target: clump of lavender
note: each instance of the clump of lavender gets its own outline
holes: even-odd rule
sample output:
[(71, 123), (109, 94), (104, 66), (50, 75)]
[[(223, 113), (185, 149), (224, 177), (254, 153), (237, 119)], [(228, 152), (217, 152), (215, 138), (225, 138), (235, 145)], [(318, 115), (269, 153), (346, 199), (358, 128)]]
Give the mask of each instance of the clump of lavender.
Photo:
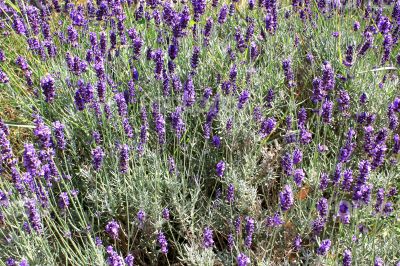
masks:
[(56, 121), (53, 123), (53, 127), (55, 136), (57, 143), (57, 147), (61, 150), (65, 150), (66, 146), (66, 142), (64, 133), (65, 129), (65, 127), (60, 121)]
[(282, 191), (282, 192), (279, 193), (280, 205), (282, 211), (286, 211), (290, 209), (294, 203), (292, 188), (291, 189), (290, 185), (285, 185)]
[(0, 84), (5, 84), (9, 82), (9, 78), (5, 72), (0, 68)]
[(157, 240), (161, 250), (161, 253), (166, 254), (168, 253), (168, 243), (166, 238), (164, 234), (162, 233), (164, 232), (159, 232), (157, 236)]
[(367, 31), (366, 33), (365, 31), (364, 37), (365, 39), (363, 44), (358, 52), (358, 56), (364, 56), (369, 48), (372, 46), (374, 38), (373, 39), (373, 34), (371, 32)]
[(234, 192), (235, 188), (233, 184), (229, 184), (227, 191), (227, 195), (226, 198), (228, 203), (231, 204), (234, 202)]
[(328, 100), (327, 100), (323, 103), (321, 113), (322, 119), (324, 123), (331, 123), (332, 119), (333, 102)]
[(240, 93), (238, 101), (238, 106), (237, 104), (238, 109), (242, 109), (245, 104), (248, 100), (250, 96), (250, 92), (247, 90), (245, 90)]
[(216, 166), (216, 173), (218, 177), (222, 177), (224, 175), (225, 167), (225, 162), (221, 160), (221, 161), (218, 162)]
[(96, 147), (96, 148), (92, 150), (91, 155), (92, 153), (92, 163), (95, 170), (97, 171), (101, 168), (105, 154), (102, 148), (100, 147)]
[(319, 246), (316, 251), (318, 255), (325, 256), (329, 250), (331, 246), (331, 241), (328, 239), (326, 239), (322, 241), (321, 242)]
[(384, 49), (381, 61), (381, 64), (384, 65), (389, 59), (392, 48), (393, 43), (393, 39), (391, 34), (389, 33), (387, 33), (384, 38), (383, 45), (383, 49)]
[(255, 228), (255, 222), (253, 218), (248, 216), (246, 218), (245, 232), (246, 230), (245, 246), (248, 248), (250, 248), (252, 243), (252, 239)]
[(162, 210), (162, 215), (163, 219), (167, 220), (167, 222), (170, 218), (170, 213), (168, 208), (167, 207)]
[(221, 7), (218, 18), (218, 23), (220, 24), (224, 24), (226, 21), (227, 20), (228, 8), (226, 4), (225, 4)]
[(29, 223), (31, 228), (39, 234), (43, 233), (43, 226), (39, 212), (36, 206), (36, 200), (33, 199), (29, 199), (25, 201), (25, 207), (26, 213), (28, 217)]
[(342, 262), (343, 266), (351, 266), (352, 264), (352, 254), (350, 250), (346, 249), (343, 253), (343, 257)]
[(67, 192), (61, 192), (59, 196), (59, 199), (58, 204), (60, 208), (60, 209), (64, 210), (68, 208), (70, 204), (70, 202), (69, 197)]
[(124, 265), (124, 261), (122, 257), (118, 255), (119, 254), (115, 251), (114, 250), (112, 246), (108, 246), (106, 249), (107, 256), (107, 264), (111, 266), (122, 265)]
[(276, 121), (274, 118), (265, 118), (261, 124), (260, 130), (259, 133), (262, 138), (266, 138), (267, 137), (271, 134), (275, 127), (277, 122)]
[(213, 230), (209, 227), (205, 227), (203, 231), (203, 247), (206, 248), (210, 248), (214, 245), (213, 234)]
[(189, 76), (184, 85), (184, 87), (183, 102), (184, 106), (188, 107), (192, 106), (195, 102), (196, 98), (195, 99), (196, 95), (195, 90), (192, 78), (193, 77)]
[(119, 230), (120, 226), (115, 220), (111, 220), (113, 221), (108, 222), (106, 226), (105, 225), (105, 230), (108, 235), (113, 239), (117, 239), (119, 235)]
[(343, 59), (343, 65), (345, 65), (347, 67), (351, 67), (353, 64), (353, 60), (354, 46), (352, 45), (350, 45), (347, 47), (345, 59)]
[(53, 77), (49, 74), (40, 80), (41, 87), (45, 96), (45, 97), (46, 102), (50, 102), (49, 103), (53, 101), (55, 97), (55, 81)]
[(278, 227), (284, 224), (284, 221), (283, 221), (279, 212), (275, 212), (275, 214), (271, 217), (267, 217), (265, 223), (267, 227)]
[(135, 257), (131, 254), (128, 254), (125, 258), (125, 260), (124, 260), (127, 266), (134, 266)]
[(120, 154), (119, 171), (122, 173), (127, 173), (129, 165), (129, 146), (126, 144), (125, 144), (121, 146), (120, 150)]
[(140, 209), (137, 214), (137, 219), (139, 223), (140, 226), (143, 226), (144, 223), (146, 218), (146, 214), (143, 209)]
[(174, 128), (175, 133), (178, 138), (181, 138), (182, 134), (185, 132), (186, 128), (185, 124), (182, 118), (182, 116), (183, 108), (180, 106), (179, 105), (171, 115), (170, 117), (171, 119), (173, 130)]
[(335, 85), (335, 78), (334, 71), (331, 65), (328, 61), (325, 61), (322, 68), (323, 72), (322, 81), (321, 85), (324, 91), (330, 91), (334, 89)]
[(199, 62), (199, 60), (200, 48), (196, 46), (193, 49), (193, 53), (191, 59), (191, 66), (194, 71), (198, 66)]
[(244, 253), (240, 253), (237, 257), (237, 265), (240, 266), (248, 266), (246, 265), (250, 264), (250, 258), (245, 255)]
[(302, 183), (305, 178), (305, 173), (303, 169), (296, 169), (293, 174), (293, 177), (294, 181), (298, 187), (301, 187), (302, 185)]
[(286, 59), (282, 61), (282, 67), (284, 72), (286, 83), (289, 88), (296, 86), (296, 84), (294, 80), (294, 74), (292, 70), (291, 64), (291, 60), (290, 59)]

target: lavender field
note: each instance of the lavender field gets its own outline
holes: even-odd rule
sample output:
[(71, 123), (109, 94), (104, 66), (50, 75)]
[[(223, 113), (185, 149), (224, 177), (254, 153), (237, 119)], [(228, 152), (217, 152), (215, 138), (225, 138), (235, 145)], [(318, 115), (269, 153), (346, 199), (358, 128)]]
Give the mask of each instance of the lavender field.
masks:
[(0, 265), (14, 266), (39, 265), (243, 265), (400, 265), (400, 161), (400, 0), (281, 0), (184, 0), (180, 1), (142, 0), (0, 0)]

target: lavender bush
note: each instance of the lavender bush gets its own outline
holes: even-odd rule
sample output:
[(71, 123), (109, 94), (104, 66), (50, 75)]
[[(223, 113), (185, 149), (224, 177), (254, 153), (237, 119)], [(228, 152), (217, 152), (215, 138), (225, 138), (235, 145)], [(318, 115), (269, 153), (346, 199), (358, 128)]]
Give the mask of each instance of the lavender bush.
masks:
[[(175, 2), (152, 0), (42, 1), (18, 1), (0, 0), (0, 140), (0, 260), (6, 265), (328, 265), (400, 265), (399, 175), (400, 49), (400, 1), (292, 1), (260, 0), (239, 1), (197, 0)], [(9, 107), (18, 111), (18, 118), (7, 115)], [(20, 130), (30, 131), (21, 139), (16, 135)]]

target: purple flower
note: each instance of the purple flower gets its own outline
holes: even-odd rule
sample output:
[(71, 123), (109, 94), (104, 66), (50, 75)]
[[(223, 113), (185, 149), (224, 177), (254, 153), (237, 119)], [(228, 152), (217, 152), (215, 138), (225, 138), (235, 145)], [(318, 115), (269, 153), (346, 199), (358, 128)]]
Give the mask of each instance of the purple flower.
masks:
[(173, 157), (168, 157), (169, 171), (170, 174), (172, 174), (176, 173), (176, 165), (174, 160)]
[(331, 246), (331, 241), (328, 239), (326, 239), (322, 241), (317, 249), (317, 254), (322, 256), (326, 255), (329, 250)]
[(300, 127), (300, 143), (303, 144), (309, 144), (312, 140), (312, 133), (308, 131), (305, 127)]
[(345, 59), (343, 59), (343, 65), (345, 65), (347, 67), (351, 67), (353, 64), (353, 60), (354, 46), (352, 45), (350, 45), (347, 47)]
[(227, 18), (228, 8), (226, 4), (224, 4), (221, 9), (219, 13), (218, 19), (218, 23), (221, 24), (225, 23)]
[(67, 29), (67, 34), (69, 43), (74, 47), (78, 45), (78, 33), (76, 29), (71, 25), (69, 25)]
[(245, 245), (247, 248), (250, 248), (252, 243), (252, 237), (254, 232), (255, 226), (255, 224), (254, 219), (248, 216), (246, 218), (246, 223), (245, 228), (246, 232)]
[(370, 32), (368, 31), (364, 33), (364, 36), (365, 40), (358, 53), (358, 56), (364, 56), (367, 51), (372, 45), (374, 38), (373, 39), (373, 34)]
[(239, 108), (237, 109), (242, 109), (244, 105), (248, 100), (250, 96), (250, 92), (248, 90), (244, 90), (244, 92), (243, 90), (239, 96), (238, 103), (237, 107)]
[(221, 142), (221, 140), (219, 136), (215, 135), (214, 135), (212, 139), (212, 143), (214, 147), (219, 148), (220, 148)]
[(326, 173), (321, 173), (319, 187), (322, 191), (326, 190), (329, 184), (329, 175)]
[(299, 251), (301, 247), (302, 240), (300, 235), (298, 235), (294, 238), (293, 242), (293, 246), (294, 250)]
[(166, 206), (162, 211), (162, 215), (163, 219), (164, 219), (168, 221), (170, 218), (170, 213), (168, 208)]
[(20, 35), (26, 35), (26, 27), (23, 21), (18, 15), (14, 14), (14, 16), (12, 26), (16, 33)]
[(250, 258), (245, 255), (244, 253), (240, 253), (237, 257), (237, 266), (248, 266), (246, 265), (250, 264)]
[(343, 112), (344, 111), (348, 110), (350, 107), (350, 97), (346, 90), (340, 90), (339, 93), (337, 100), (339, 106), (339, 110)]
[(171, 119), (173, 130), (174, 128), (175, 133), (178, 138), (181, 138), (182, 134), (184, 133), (186, 129), (184, 121), (182, 119), (182, 115), (183, 109), (181, 106), (177, 106), (175, 110), (176, 111), (171, 114)]
[(92, 160), (93, 166), (96, 171), (98, 171), (101, 167), (105, 153), (103, 151), (101, 147), (96, 147), (96, 148), (92, 150), (91, 155), (92, 153)]
[(374, 266), (384, 266), (384, 262), (382, 258), (378, 257), (376, 257), (374, 261)]
[(108, 235), (113, 239), (118, 239), (119, 231), (120, 226), (119, 225), (115, 220), (111, 220), (113, 221), (108, 222), (106, 226), (105, 225), (105, 230)]
[(234, 243), (235, 242), (234, 237), (232, 233), (230, 233), (227, 238), (228, 249), (231, 250), (233, 249)]
[(23, 161), (24, 166), (26, 170), (32, 177), (41, 176), (43, 175), (43, 171), (41, 167), (41, 160), (40, 162), (38, 155), (37, 157), (36, 151), (33, 145), (31, 144), (25, 144), (24, 146)]
[(129, 165), (129, 149), (128, 145), (125, 144), (121, 146), (120, 150), (120, 154), (119, 171), (122, 173), (127, 173)]
[(54, 100), (55, 96), (55, 81), (51, 75), (49, 74), (42, 78), (40, 82), (40, 83), (44, 93), (46, 102), (51, 102)]
[(282, 192), (279, 193), (280, 204), (282, 211), (286, 211), (290, 209), (293, 205), (294, 202), (292, 188), (291, 189), (290, 185), (285, 185)]
[(5, 84), (9, 82), (9, 79), (6, 73), (2, 71), (1, 67), (0, 69), (0, 84)]
[(199, 21), (201, 15), (203, 15), (206, 9), (206, 0), (191, 0), (193, 6), (194, 16), (194, 21)]
[(65, 126), (60, 122), (59, 121), (55, 121), (53, 124), (54, 133), (57, 141), (57, 146), (60, 150), (64, 150), (66, 146), (66, 142), (65, 138), (64, 133)]
[(299, 149), (295, 149), (293, 153), (293, 164), (297, 164), (301, 162), (303, 157), (303, 154), (301, 150)]
[(199, 62), (199, 58), (200, 48), (196, 46), (193, 49), (193, 53), (191, 59), (191, 65), (192, 69), (196, 69), (198, 66)]
[(331, 123), (332, 117), (333, 102), (328, 100), (327, 100), (323, 103), (322, 108), (322, 110), (321, 115), (324, 123)]
[(184, 85), (183, 104), (188, 107), (192, 106), (195, 102), (195, 96), (196, 98), (195, 90), (192, 78), (190, 75)]
[(15, 260), (11, 257), (7, 258), (7, 259), (5, 263), (7, 266), (16, 266), (16, 264)]
[(211, 228), (209, 227), (205, 227), (203, 231), (203, 247), (205, 248), (209, 248), (213, 246), (214, 244), (213, 236), (213, 232)]
[(259, 50), (257, 45), (253, 40), (250, 44), (250, 56), (252, 61), (254, 61), (257, 57), (259, 54)]
[(393, 207), (393, 203), (391, 202), (386, 202), (383, 209), (383, 213), (385, 217), (389, 216), (393, 211), (394, 210)]
[(271, 217), (267, 217), (265, 222), (267, 227), (278, 227), (285, 223), (283, 221), (279, 212), (277, 212)]
[(358, 31), (360, 28), (361, 27), (359, 22), (357, 21), (355, 21), (353, 25), (353, 29), (354, 31)]
[(167, 254), (168, 252), (168, 243), (166, 238), (164, 234), (160, 231), (157, 236), (157, 240), (160, 247), (161, 251), (163, 254)]
[(253, 113), (253, 120), (258, 123), (259, 122), (261, 121), (262, 117), (262, 110), (260, 106), (256, 106), (255, 108), (254, 106)]
[(350, 191), (353, 181), (353, 173), (351, 169), (346, 169), (343, 173), (343, 180), (341, 186), (342, 184), (342, 189), (346, 191)]
[(115, 251), (114, 251), (112, 246), (108, 246), (106, 250), (108, 256), (107, 260), (107, 264), (110, 266), (122, 266), (124, 265), (124, 261), (122, 257), (118, 255), (119, 254)]
[(320, 234), (323, 230), (325, 226), (326, 222), (326, 218), (319, 217), (312, 221), (311, 225), (314, 236), (316, 236)]
[(294, 81), (294, 74), (291, 67), (291, 60), (289, 59), (287, 59), (282, 61), (282, 66), (284, 73), (286, 81), (287, 84), (289, 88), (296, 86), (296, 84)]
[(284, 172), (287, 176), (288, 176), (292, 175), (293, 167), (293, 161), (289, 152), (288, 152), (284, 154), (281, 161), (281, 165)]
[(132, 254), (128, 254), (125, 259), (125, 262), (127, 266), (134, 266), (134, 262), (135, 258)]
[(383, 188), (379, 188), (377, 192), (375, 207), (373, 208), (375, 208), (375, 212), (379, 213), (381, 211), (382, 205), (384, 200), (385, 192)]
[(114, 96), (114, 98), (117, 104), (118, 110), (119, 115), (122, 117), (126, 117), (128, 115), (127, 106), (123, 93), (116, 93)]
[(36, 201), (33, 199), (29, 199), (25, 201), (25, 207), (26, 213), (28, 217), (30, 225), (30, 227), (34, 229), (38, 234), (41, 234), (43, 231), (43, 226), (41, 222), (41, 218), (38, 210), (36, 207)]
[(59, 199), (58, 204), (61, 210), (62, 209), (67, 209), (69, 207), (70, 203), (69, 199), (68, 194), (67, 192), (61, 192), (59, 196)]
[(22, 258), (19, 264), (19, 266), (29, 266), (27, 259), (23, 258), (23, 260)]
[(323, 66), (322, 69), (323, 70), (322, 83), (321, 85), (324, 90), (327, 91), (333, 90), (335, 86), (335, 78), (334, 71), (331, 65), (328, 61), (325, 61)]
[(346, 249), (345, 251), (344, 249), (342, 264), (344, 266), (351, 266), (352, 262), (352, 254), (350, 250)]
[(298, 187), (301, 187), (302, 185), (302, 183), (305, 177), (305, 174), (303, 169), (296, 169), (293, 174), (293, 177), (294, 181)]
[(143, 225), (144, 222), (146, 217), (146, 214), (143, 209), (140, 209), (137, 214), (137, 218), (139, 222), (139, 224)]
[(229, 184), (227, 191), (227, 195), (226, 198), (229, 204), (232, 204), (234, 200), (234, 192), (235, 188), (233, 184)]
[(259, 133), (262, 138), (266, 138), (267, 136), (271, 134), (271, 133), (274, 129), (276, 125), (276, 120), (273, 118), (266, 118), (262, 121)]
[(322, 218), (327, 216), (328, 214), (328, 201), (327, 199), (322, 197), (317, 203), (316, 206), (319, 216), (322, 217)]
[(224, 175), (225, 167), (225, 162), (222, 160), (218, 162), (216, 166), (216, 172), (218, 177), (222, 177)]
[(158, 106), (155, 102), (153, 105), (153, 116), (156, 132), (158, 136), (160, 146), (161, 144), (162, 146), (165, 142), (165, 135), (166, 133), (164, 116), (160, 113), (159, 112)]

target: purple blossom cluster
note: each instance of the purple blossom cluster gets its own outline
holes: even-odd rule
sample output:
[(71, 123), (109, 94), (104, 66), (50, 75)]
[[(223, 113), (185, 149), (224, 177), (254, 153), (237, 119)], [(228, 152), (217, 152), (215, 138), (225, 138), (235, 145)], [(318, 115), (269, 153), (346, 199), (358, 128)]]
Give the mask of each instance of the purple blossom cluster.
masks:
[[(202, 243), (202, 252), (218, 254), (218, 258), (242, 266), (258, 263), (260, 248), (266, 238), (273, 240), (268, 246), (274, 252), (289, 249), (302, 264), (306, 255), (310, 264), (334, 258), (349, 266), (357, 259), (357, 244), (342, 247), (342, 243), (364, 241), (356, 235), (347, 239), (352, 226), (360, 216), (364, 220), (387, 224), (395, 223), (398, 210), (397, 175), (393, 178), (387, 173), (396, 171), (400, 150), (399, 124), (400, 98), (397, 91), (387, 89), (398, 83), (400, 20), (400, 1), (309, 1), (293, 0), (290, 6), (284, 7), (276, 0), (249, 0), (246, 5), (239, 1), (197, 0), (176, 2), (153, 0), (53, 1), (0, 2), (0, 34), (9, 47), (17, 40), (21, 47), (6, 48), (0, 44), (0, 91), (24, 100), (20, 110), (33, 112), (33, 125), (0, 120), (0, 174), (4, 175), (0, 192), (0, 224), (4, 238), (5, 254), (14, 245), (17, 227), (27, 236), (27, 244), (34, 237), (59, 251), (65, 244), (98, 252), (108, 265), (160, 264), (188, 263), (181, 253), (191, 244)], [(331, 25), (335, 16), (344, 16), (355, 7), (364, 13), (345, 27), (324, 33), (318, 30), (321, 25)], [(49, 264), (36, 259), (30, 251), (29, 259), (9, 257), (5, 265)], [(14, 128), (32, 128), (32, 137), (22, 145)], [(359, 83), (364, 77), (379, 78), (376, 91), (373, 82), (358, 92)], [(56, 261), (62, 265), (71, 251), (67, 250)], [(375, 256), (373, 265), (383, 265), (385, 259)], [(325, 49), (315, 46), (323, 36)], [(372, 61), (378, 59), (370, 69), (360, 69)], [(12, 213), (20, 206), (25, 211), (23, 215)], [(11, 147), (14, 142), (23, 148), (14, 152)], [(298, 217), (306, 210), (309, 220)], [(359, 224), (359, 234), (365, 234), (366, 229)], [(207, 225), (199, 230), (197, 224)]]

